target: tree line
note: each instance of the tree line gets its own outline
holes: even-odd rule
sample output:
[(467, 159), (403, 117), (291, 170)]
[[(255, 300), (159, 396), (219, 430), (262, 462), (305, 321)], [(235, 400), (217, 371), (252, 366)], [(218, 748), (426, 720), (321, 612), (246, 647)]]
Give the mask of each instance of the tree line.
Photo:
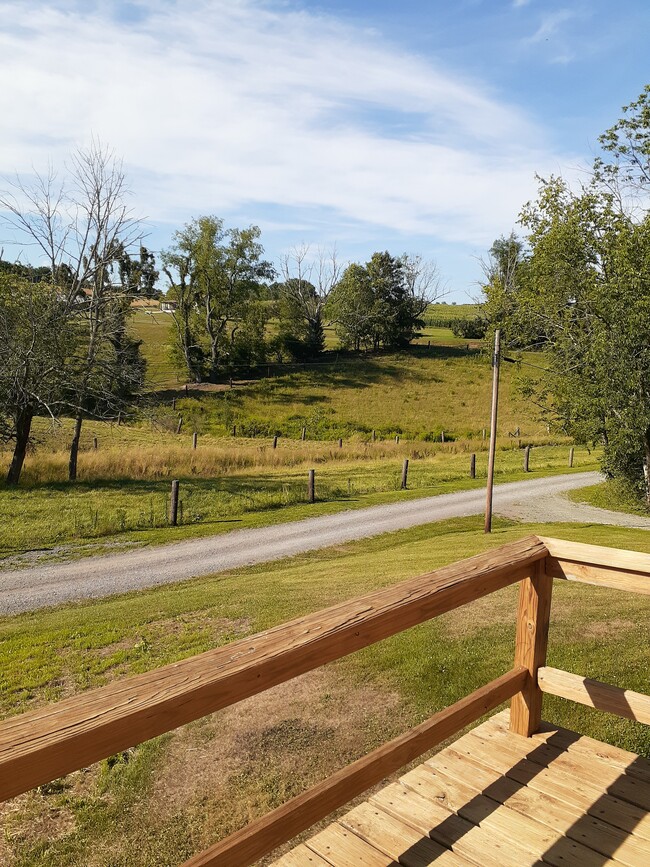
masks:
[(575, 190), (561, 177), (540, 178), (537, 198), (524, 206), (519, 217), (520, 233), (497, 239), (485, 264), (485, 313), (492, 329), (499, 327), (510, 351), (543, 350), (543, 359), (531, 365), (522, 354), (520, 389), (537, 405), (542, 416), (556, 428), (582, 441), (604, 444), (603, 468), (609, 477), (623, 479), (650, 507), (650, 210), (647, 203), (650, 190), (650, 84), (637, 99), (623, 108), (622, 117), (599, 138), (602, 153), (594, 162), (590, 176)]
[[(438, 293), (440, 283), (436, 267), (418, 256), (394, 256), (387, 252), (375, 252), (366, 264), (353, 263), (342, 268), (335, 251), (312, 253), (305, 245), (286, 254), (277, 268), (265, 259), (258, 226), (226, 229), (223, 220), (211, 215), (193, 220), (175, 233), (172, 246), (161, 254), (162, 269), (168, 281), (167, 298), (174, 301), (174, 356), (178, 366), (192, 382), (216, 381), (235, 368), (271, 361), (317, 361), (325, 349), (325, 325), (333, 326), (343, 347), (355, 350), (406, 347), (424, 324), (421, 316)], [(268, 326), (272, 320), (277, 327), (273, 333)]]
[(37, 416), (74, 418), (68, 470), (69, 480), (76, 480), (79, 445), (85, 419), (117, 419), (140, 401), (145, 391), (146, 367), (139, 342), (128, 327), (135, 299), (161, 297), (163, 280), (167, 299), (176, 302), (172, 318), (173, 356), (179, 371), (193, 382), (216, 381), (240, 367), (271, 361), (315, 361), (325, 352), (325, 325), (333, 325), (343, 346), (359, 350), (407, 346), (422, 325), (422, 313), (440, 289), (436, 267), (416, 256), (375, 253), (367, 263), (341, 266), (335, 252), (312, 255), (308, 247), (295, 248), (276, 266), (265, 259), (259, 227), (229, 228), (215, 215), (195, 218), (174, 234), (171, 246), (157, 257), (143, 245), (143, 225), (128, 206), (129, 191), (121, 162), (99, 142), (75, 153), (62, 178), (52, 170), (26, 181), (19, 177), (0, 197), (4, 220), (27, 255), (36, 251), (41, 265), (5, 261), (0, 249), (0, 440), (14, 445), (6, 482), (15, 485), (19, 480)]

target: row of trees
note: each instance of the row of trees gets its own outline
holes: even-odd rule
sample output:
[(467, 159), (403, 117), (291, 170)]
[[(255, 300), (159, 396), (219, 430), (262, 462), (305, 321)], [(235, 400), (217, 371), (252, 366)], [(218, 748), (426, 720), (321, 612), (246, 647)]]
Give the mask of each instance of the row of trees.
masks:
[[(298, 361), (316, 361), (325, 349), (325, 324), (333, 325), (344, 347), (357, 350), (402, 347), (409, 343), (423, 324), (421, 316), (440, 290), (437, 269), (417, 256), (394, 257), (387, 252), (375, 253), (365, 265), (352, 264), (342, 269), (335, 252), (310, 255), (309, 247), (300, 247), (285, 256), (277, 270), (265, 259), (258, 228), (225, 229), (223, 221), (213, 216), (205, 216), (192, 221), (175, 234), (172, 247), (162, 254), (162, 269), (169, 283), (167, 296), (178, 304), (174, 316), (176, 361), (193, 381), (216, 380), (235, 367), (288, 358)], [(277, 332), (269, 336), (268, 320), (277, 319)]]
[[(18, 178), (0, 198), (5, 223), (30, 256), (35, 250), (43, 265), (4, 262), (0, 250), (0, 438), (15, 445), (6, 482), (18, 483), (36, 415), (75, 418), (69, 458), (69, 479), (76, 479), (78, 451), (85, 418), (116, 418), (140, 399), (145, 381), (145, 362), (128, 326), (134, 299), (160, 295), (155, 256), (142, 245), (143, 227), (128, 205), (128, 191), (121, 163), (98, 143), (76, 153), (61, 178), (52, 170), (27, 182)], [(375, 253), (367, 264), (341, 268), (335, 254), (311, 256), (307, 246), (290, 252), (275, 269), (265, 258), (258, 227), (227, 229), (221, 219), (208, 215), (192, 221), (174, 235), (172, 246), (160, 255), (160, 268), (167, 280), (168, 296), (178, 303), (173, 318), (175, 356), (179, 366), (192, 381), (216, 380), (238, 365), (253, 365), (271, 359), (316, 360), (324, 350), (324, 323), (333, 323), (344, 345), (355, 349), (405, 346), (422, 323), (420, 317), (439, 289), (435, 269), (415, 257)], [(270, 318), (277, 320), (277, 330), (268, 326)]]
[[(62, 179), (52, 171), (27, 183), (18, 178), (9, 192), (0, 195), (0, 206), (17, 239), (29, 250), (36, 250), (45, 265), (38, 267), (0, 261), (0, 438), (15, 445), (7, 477), (9, 485), (19, 482), (35, 416), (72, 416), (75, 422), (69, 457), (69, 479), (76, 479), (79, 444), (84, 418), (113, 418), (126, 409), (142, 390), (146, 370), (138, 341), (131, 338), (127, 325), (134, 297), (155, 295), (158, 275), (152, 254), (141, 245), (142, 232), (128, 205), (126, 182), (120, 161), (97, 143), (76, 153)], [(130, 250), (139, 246), (139, 255), (132, 257)]]
[(492, 327), (500, 326), (511, 349), (544, 349), (544, 361), (522, 378), (522, 387), (548, 420), (580, 441), (604, 442), (606, 473), (629, 481), (650, 506), (650, 211), (647, 206), (650, 183), (650, 85), (637, 100), (624, 108), (622, 118), (600, 138), (604, 154), (596, 160), (590, 179), (576, 192), (560, 177), (540, 181), (538, 198), (524, 207), (519, 219), (524, 235), (498, 239), (491, 250), (485, 280), (486, 310)]

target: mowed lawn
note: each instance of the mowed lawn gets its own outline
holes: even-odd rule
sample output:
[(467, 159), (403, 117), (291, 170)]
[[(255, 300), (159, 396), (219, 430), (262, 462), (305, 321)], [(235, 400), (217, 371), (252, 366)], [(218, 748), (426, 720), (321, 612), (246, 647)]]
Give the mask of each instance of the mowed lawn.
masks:
[[(508, 669), (513, 661), (517, 588), (511, 587), (220, 713), (216, 714), (14, 800), (3, 809), (4, 834), (0, 840), (0, 862), (15, 865), (173, 865), (434, 712)], [(650, 552), (650, 533), (619, 528), (565, 525), (520, 525), (499, 520), (491, 537), (483, 534), (480, 518), (465, 518), (387, 535), (273, 563), (139, 593), (0, 620), (3, 667), (0, 707), (5, 716), (221, 645), (306, 613), (533, 533)], [(548, 664), (643, 692), (649, 692), (650, 649), (648, 598), (586, 586), (555, 582)], [(547, 696), (545, 718), (650, 756), (650, 734), (646, 728)]]

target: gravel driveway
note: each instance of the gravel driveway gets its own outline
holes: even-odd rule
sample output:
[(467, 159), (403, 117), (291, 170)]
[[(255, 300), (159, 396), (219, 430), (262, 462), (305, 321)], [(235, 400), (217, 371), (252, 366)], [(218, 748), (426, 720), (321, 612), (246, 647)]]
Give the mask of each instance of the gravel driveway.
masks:
[[(86, 598), (97, 598), (136, 589), (151, 587), (243, 566), (266, 562), (349, 541), (450, 518), (480, 514), (485, 508), (485, 490), (479, 489), (359, 509), (264, 528), (235, 530), (225, 534), (62, 563), (0, 572), (0, 614), (11, 614)], [(581, 522), (650, 528), (650, 519), (610, 511), (572, 502), (562, 495), (569, 490), (595, 484), (600, 480), (599, 473), (570, 474), (496, 485), (494, 493), (494, 512), (500, 515), (529, 522)]]

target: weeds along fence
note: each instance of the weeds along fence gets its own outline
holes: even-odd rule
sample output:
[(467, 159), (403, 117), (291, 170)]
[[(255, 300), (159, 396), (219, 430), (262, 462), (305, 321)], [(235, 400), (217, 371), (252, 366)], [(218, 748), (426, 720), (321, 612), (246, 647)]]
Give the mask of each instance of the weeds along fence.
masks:
[[(0, 521), (0, 548), (12, 551), (74, 539), (98, 539), (122, 533), (168, 527), (172, 478), (180, 480), (177, 525), (217, 524), (243, 514), (304, 505), (304, 517), (310, 510), (309, 470), (315, 469), (314, 501), (318, 502), (353, 501), (360, 496), (396, 492), (405, 486), (411, 494), (432, 495), (446, 489), (441, 486), (458, 481), (467, 486), (484, 484), (487, 467), (487, 451), (469, 452), (470, 443), (452, 443), (425, 447), (420, 443), (349, 444), (324, 446), (280, 442), (275, 450), (270, 442), (261, 448), (233, 445), (229, 448), (206, 445), (199, 437), (197, 449), (192, 448), (191, 435), (183, 446), (113, 448), (84, 451), (80, 456), (78, 481), (74, 486), (64, 482), (67, 466), (67, 453), (38, 451), (30, 455), (22, 486), (14, 493), (0, 491), (0, 512), (5, 498), (19, 496), (21, 513), (25, 517), (20, 527)], [(534, 447), (529, 454), (530, 471), (558, 472), (568, 469), (569, 446)], [(523, 450), (506, 447), (499, 453), (496, 478), (523, 472)], [(594, 456), (582, 447), (574, 447), (573, 466), (578, 470), (593, 466)], [(409, 461), (406, 486), (404, 480), (405, 459)], [(476, 480), (472, 481), (472, 462)]]

